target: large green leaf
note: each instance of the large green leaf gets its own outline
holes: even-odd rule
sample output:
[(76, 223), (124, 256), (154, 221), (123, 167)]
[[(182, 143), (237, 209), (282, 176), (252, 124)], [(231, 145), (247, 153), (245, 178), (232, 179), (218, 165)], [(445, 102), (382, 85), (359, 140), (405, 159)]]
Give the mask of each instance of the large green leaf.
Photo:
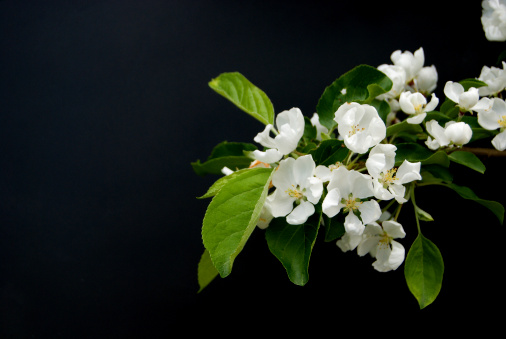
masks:
[(198, 267), (198, 278), (199, 288), (198, 292), (201, 292), (214, 278), (218, 276), (219, 273), (214, 266), (212, 262), (208, 251), (206, 249), (202, 255)]
[(462, 198), (474, 201), (489, 209), (499, 220), (501, 224), (503, 224), (505, 211), (504, 207), (501, 203), (494, 201), (482, 199), (477, 196), (469, 187), (456, 185), (456, 184), (451, 183), (449, 184), (444, 184), (444, 186), (450, 188), (459, 194)]
[(386, 111), (388, 104), (375, 100), (377, 96), (389, 91), (392, 86), (392, 81), (382, 72), (371, 66), (365, 65), (360, 65), (344, 74), (327, 87), (320, 98), (316, 108), (321, 124), (330, 129), (337, 123), (333, 120), (338, 107), (347, 102), (357, 102), (363, 104), (370, 104), (374, 106), (382, 112)]
[(395, 162), (396, 166), (400, 165), (405, 160), (412, 162), (420, 162), (424, 165), (430, 165), (435, 164), (443, 166), (448, 167), (450, 162), (446, 153), (443, 151), (432, 152), (427, 148), (419, 144), (415, 143), (403, 143), (395, 145), (397, 146)]
[(437, 297), (441, 289), (444, 270), (444, 263), (440, 252), (435, 244), (421, 234), (419, 234), (412, 245), (406, 257), (404, 273), (407, 284), (409, 289), (419, 303), (420, 309), (424, 308), (433, 302)]
[(455, 151), (448, 155), (449, 159), (454, 162), (470, 168), (483, 174), (485, 172), (486, 168), (480, 159), (474, 154), (470, 152), (464, 151)]
[(268, 96), (260, 89), (253, 84), (245, 77), (241, 74), (237, 72), (230, 72), (228, 73), (223, 73), (209, 82), (209, 86), (218, 93), (232, 102), (239, 108), (264, 124), (273, 124), (274, 120), (274, 108)]
[(308, 270), (311, 253), (317, 236), (320, 222), (320, 214), (314, 214), (305, 224), (299, 225), (291, 225), (287, 223), (285, 218), (279, 218), (273, 219), (266, 231), (266, 238), (269, 249), (275, 255), (285, 268), (289, 278), (294, 284), (302, 286), (308, 282), (309, 276)]
[(209, 251), (212, 262), (222, 277), (226, 277), (231, 273), (233, 262), (245, 245), (256, 225), (267, 194), (273, 168), (253, 168), (238, 175), (224, 185), (210, 202), (203, 220), (202, 237), (205, 248)]
[(223, 187), (231, 180), (240, 175), (244, 172), (249, 170), (249, 168), (245, 168), (234, 172), (228, 175), (222, 177), (215, 181), (205, 194), (199, 197), (196, 198), (201, 199), (202, 199), (214, 197), (221, 189)]

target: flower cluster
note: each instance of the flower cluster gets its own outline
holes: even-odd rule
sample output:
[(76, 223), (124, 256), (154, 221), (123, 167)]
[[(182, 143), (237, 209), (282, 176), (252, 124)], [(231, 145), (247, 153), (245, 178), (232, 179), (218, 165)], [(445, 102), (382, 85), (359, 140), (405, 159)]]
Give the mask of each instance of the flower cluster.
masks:
[[(269, 249), (283, 264), (291, 281), (299, 285), (307, 283), (309, 258), (319, 230), (324, 227), (325, 240), (334, 242), (344, 252), (355, 250), (360, 257), (369, 254), (374, 260), (371, 266), (380, 273), (398, 269), (404, 262), (407, 285), (423, 308), (435, 299), (441, 287), (443, 263), (438, 247), (421, 234), (420, 221), (433, 221), (431, 215), (420, 208), (415, 201), (415, 190), (423, 186), (442, 185), (488, 208), (503, 222), (505, 209), (501, 204), (478, 198), (470, 188), (454, 184), (449, 163), (456, 163), (483, 173), (485, 166), (468, 145), (478, 140), (490, 138), (491, 145), (499, 152), (506, 150), (506, 101), (502, 98), (506, 87), (506, 61), (499, 67), (484, 65), (478, 77), (455, 81), (447, 81), (443, 87), (444, 98), (438, 98), (434, 92), (438, 82), (438, 73), (434, 65), (426, 66), (424, 50), (420, 48), (414, 52), (397, 50), (390, 55), (391, 63), (377, 66), (360, 65), (340, 77), (325, 89), (311, 118), (307, 117), (296, 107), (275, 114), (272, 103), (264, 93), (239, 73), (224, 73), (209, 83), (210, 87), (266, 126), (252, 140), (257, 144), (224, 142), (215, 147), (205, 163), (192, 163), (197, 174), (223, 174), (203, 197), (213, 197), (204, 217), (202, 236), (206, 250), (199, 265), (199, 282), (202, 288), (219, 273), (223, 278), (230, 273), (233, 261), (244, 246), (253, 229), (259, 228), (265, 231)], [(488, 40), (506, 40), (506, 0), (484, 0), (482, 22)], [(407, 254), (401, 240), (407, 235), (399, 220), (401, 207), (409, 201), (413, 206), (418, 235)], [(429, 276), (419, 270), (421, 264), (433, 273)]]

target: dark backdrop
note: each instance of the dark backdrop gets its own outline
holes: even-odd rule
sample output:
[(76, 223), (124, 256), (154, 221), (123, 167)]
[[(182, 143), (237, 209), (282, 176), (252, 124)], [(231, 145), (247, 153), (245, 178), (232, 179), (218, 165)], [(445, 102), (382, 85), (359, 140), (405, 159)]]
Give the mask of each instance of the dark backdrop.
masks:
[[(184, 335), (202, 333), (243, 335), (255, 331), (266, 334), (277, 330), (296, 333), (308, 329), (315, 335), (338, 335), (348, 330), (358, 335), (367, 330), (394, 334), (399, 325), (410, 324), (412, 331), (430, 331), (442, 323), (449, 329), (468, 328), (495, 329), (497, 312), (491, 305), (505, 303), (502, 283), (504, 229), (487, 210), (444, 189), (420, 189), (419, 204), (437, 220), (422, 225), (424, 234), (440, 247), (446, 266), (443, 288), (436, 302), (421, 312), (405, 284), (402, 269), (384, 274), (372, 270), (372, 259), (342, 252), (333, 244), (318, 240), (311, 259), (309, 284), (301, 288), (290, 283), (280, 263), (269, 253), (261, 230), (255, 231), (228, 278), (216, 280), (198, 295), (196, 268), (203, 248), (199, 234), (207, 202), (197, 199), (217, 177), (197, 177), (189, 163), (207, 158), (213, 146), (224, 140), (250, 142), (263, 126), (208, 88), (207, 81), (225, 71), (240, 71), (269, 95), (277, 112), (296, 106), (310, 117), (324, 88), (346, 71), (361, 63), (376, 66), (390, 62), (390, 54), (397, 49), (413, 51), (423, 46), (427, 65), (435, 65), (439, 74), (438, 97), (446, 81), (478, 76), (483, 65), (493, 66), (505, 45), (486, 41), (480, 22), (481, 2), (454, 2), (451, 9), (440, 8), (440, 1), (409, 2), (281, 1), (0, 1), (0, 338), (147, 338), (175, 336), (182, 326)], [(479, 196), (505, 203), (503, 159), (483, 159), (488, 167), (486, 176), (461, 168), (456, 175), (457, 183), (471, 186)], [(400, 216), (408, 235), (402, 242), (407, 249), (417, 233), (409, 203)]]

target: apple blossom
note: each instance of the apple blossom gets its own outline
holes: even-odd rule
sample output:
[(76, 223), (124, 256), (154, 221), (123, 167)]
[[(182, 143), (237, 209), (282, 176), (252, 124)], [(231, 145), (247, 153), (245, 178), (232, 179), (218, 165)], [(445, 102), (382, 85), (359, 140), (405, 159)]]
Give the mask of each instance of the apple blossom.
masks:
[[(363, 201), (361, 200), (373, 196), (373, 185), (371, 177), (353, 170), (348, 170), (345, 166), (341, 166), (332, 172), (330, 181), (327, 187), (328, 193), (324, 199), (322, 205), (322, 210), (327, 216), (331, 218), (338, 214), (341, 210), (347, 214), (344, 224), (345, 230), (352, 235), (360, 235), (363, 231), (366, 224), (376, 220), (381, 216), (381, 210), (376, 200)], [(356, 212), (360, 212), (360, 218), (355, 214)]]
[[(282, 157), (282, 156), (290, 153), (295, 150), (303, 134), (305, 125), (304, 118), (299, 108), (294, 108), (284, 111), (278, 114), (276, 118), (276, 122), (277, 132), (271, 124), (266, 125), (265, 129), (254, 138), (254, 141), (259, 143), (263, 146), (269, 148), (268, 150), (264, 151), (257, 150), (253, 151), (254, 158), (266, 163), (273, 163), (279, 161)], [(271, 131), (278, 134), (273, 139), (270, 135)]]
[(393, 220), (386, 220), (380, 224), (373, 222), (367, 225), (363, 235), (362, 241), (358, 244), (357, 249), (358, 255), (363, 256), (368, 253), (377, 260), (373, 264), (373, 266), (377, 271), (384, 272), (395, 270), (401, 265), (405, 257), (405, 250), (403, 245), (392, 239), (404, 238), (406, 234), (401, 224)]
[(424, 52), (422, 47), (421, 47), (413, 53), (406, 51), (402, 52), (399, 50), (394, 51), (391, 55), (391, 59), (394, 65), (401, 66), (405, 70), (406, 74), (406, 81), (407, 83), (411, 82), (422, 68), (424, 64)]
[(370, 148), (376, 145), (384, 139), (386, 135), (386, 125), (379, 116), (377, 111), (374, 107), (367, 104), (360, 104), (354, 102), (341, 105), (336, 112), (334, 120), (338, 123), (338, 132), (343, 138), (345, 145), (353, 152), (362, 154), (367, 152)]
[(397, 202), (402, 204), (407, 201), (405, 198), (405, 188), (404, 184), (417, 180), (421, 180), (420, 170), (421, 162), (412, 163), (406, 160), (398, 168), (394, 168), (396, 146), (391, 144), (380, 144), (371, 149), (369, 156), (366, 162), (366, 167), (373, 180), (373, 187), (374, 195), (377, 199), (384, 200), (390, 200), (395, 198)]
[(430, 149), (435, 150), (441, 147), (451, 147), (455, 146), (459, 147), (469, 142), (472, 136), (472, 129), (468, 124), (461, 122), (450, 121), (446, 123), (444, 129), (436, 120), (432, 120), (426, 123), (427, 131), (430, 135), (425, 143)]
[(323, 192), (323, 184), (322, 180), (314, 175), (316, 165), (311, 155), (305, 155), (295, 159), (290, 157), (279, 162), (279, 167), (273, 175), (272, 180), (272, 184), (277, 189), (270, 195), (266, 199), (273, 217), (279, 217), (286, 216), (286, 221), (290, 224), (298, 225), (304, 223), (315, 211), (314, 204), (318, 203)]
[(506, 67), (506, 63), (502, 62), (503, 68), (483, 66), (480, 75), (477, 79), (486, 83), (488, 85), (478, 88), (479, 96), (484, 96), (495, 95), (505, 89), (506, 85), (506, 73), (505, 71)]
[(492, 41), (506, 41), (506, 0), (482, 0), (482, 13), (481, 20), (484, 32), (487, 40)]
[(492, 144), (497, 150), (502, 151), (506, 149), (506, 103), (503, 99), (497, 98), (491, 99), (492, 104), (490, 109), (484, 110), (478, 112), (478, 123), (484, 128), (488, 130), (494, 130), (499, 129), (500, 131), (491, 141)]
[(392, 82), (392, 88), (387, 92), (376, 97), (379, 100), (383, 100), (388, 99), (386, 100), (394, 99), (398, 98), (401, 93), (405, 90), (406, 82), (406, 73), (405, 69), (401, 66), (391, 65), (387, 64), (383, 64), (379, 66), (378, 65), (377, 69), (385, 74)]
[(488, 104), (487, 99), (483, 100), (484, 99), (480, 100), (479, 96), (479, 92), (477, 88), (471, 87), (465, 92), (463, 85), (457, 82), (448, 81), (445, 85), (444, 90), (444, 94), (452, 101), (458, 105), (461, 111), (476, 111), (485, 108)]
[(414, 79), (415, 91), (420, 92), (423, 94), (427, 95), (433, 92), (437, 86), (438, 76), (437, 70), (434, 65), (430, 66), (426, 66), (421, 69), (417, 74)]
[(399, 101), (400, 107), (404, 113), (405, 113), (411, 116), (406, 121), (411, 124), (420, 124), (425, 118), (428, 112), (433, 111), (437, 106), (440, 100), (433, 93), (431, 97), (431, 101), (427, 104), (427, 100), (424, 95), (418, 92), (414, 93), (407, 91), (401, 94)]

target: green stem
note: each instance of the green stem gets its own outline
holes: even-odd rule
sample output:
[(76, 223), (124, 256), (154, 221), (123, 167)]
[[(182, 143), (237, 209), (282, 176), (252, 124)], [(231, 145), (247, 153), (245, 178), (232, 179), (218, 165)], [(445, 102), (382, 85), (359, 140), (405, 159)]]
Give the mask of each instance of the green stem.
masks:
[(417, 211), (417, 207), (415, 197), (414, 188), (412, 188), (410, 194), (411, 192), (411, 200), (414, 207), (415, 216), (418, 232), (420, 235), (421, 233), (421, 231), (419, 217)]

